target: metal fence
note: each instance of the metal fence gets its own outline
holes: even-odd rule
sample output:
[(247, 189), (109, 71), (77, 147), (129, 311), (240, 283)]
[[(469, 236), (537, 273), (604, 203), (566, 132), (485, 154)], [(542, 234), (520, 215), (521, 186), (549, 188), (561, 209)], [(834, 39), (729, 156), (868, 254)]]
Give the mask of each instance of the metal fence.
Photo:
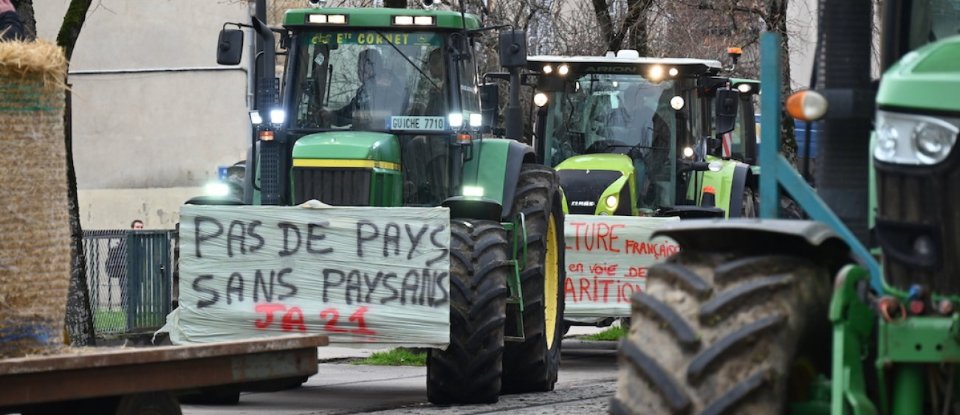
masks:
[(84, 232), (84, 248), (91, 305), (96, 333), (100, 335), (121, 334), (154, 330), (162, 326), (171, 309), (172, 289), (174, 231), (91, 230)]

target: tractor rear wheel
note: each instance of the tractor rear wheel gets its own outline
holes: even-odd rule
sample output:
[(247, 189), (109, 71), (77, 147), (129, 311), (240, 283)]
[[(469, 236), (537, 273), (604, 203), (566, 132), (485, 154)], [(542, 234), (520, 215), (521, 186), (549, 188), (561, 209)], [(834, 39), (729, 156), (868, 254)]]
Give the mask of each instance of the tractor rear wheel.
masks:
[[(512, 218), (523, 214), (526, 234), (526, 255), (520, 275), (523, 306), (523, 324), (524, 342), (507, 342), (504, 357), (503, 393), (509, 393), (553, 391), (559, 369), (561, 341), (563, 336), (564, 293), (563, 289), (565, 276), (564, 261), (563, 214), (559, 190), (559, 181), (554, 170), (545, 166), (533, 164), (524, 164), (521, 169), (516, 194), (511, 210)], [(517, 316), (508, 314), (507, 323), (507, 333), (517, 333)]]
[(651, 268), (648, 275), (646, 291), (632, 296), (633, 323), (627, 338), (621, 342), (618, 387), (609, 409), (612, 414), (722, 414), (745, 413), (765, 414), (784, 413), (788, 380), (804, 373), (799, 370), (791, 373), (800, 352), (807, 353), (812, 348), (800, 344), (806, 340), (817, 346), (827, 343), (813, 334), (827, 329), (826, 309), (830, 293), (829, 275), (824, 268), (799, 257), (778, 255), (736, 256), (729, 253), (706, 253), (688, 249)]
[(430, 349), (427, 361), (427, 393), (429, 401), (435, 404), (494, 403), (498, 400), (501, 382), (506, 300), (509, 294), (506, 283), (510, 268), (506, 231), (499, 222), (455, 219), (451, 221), (450, 273), (450, 343), (446, 350)]

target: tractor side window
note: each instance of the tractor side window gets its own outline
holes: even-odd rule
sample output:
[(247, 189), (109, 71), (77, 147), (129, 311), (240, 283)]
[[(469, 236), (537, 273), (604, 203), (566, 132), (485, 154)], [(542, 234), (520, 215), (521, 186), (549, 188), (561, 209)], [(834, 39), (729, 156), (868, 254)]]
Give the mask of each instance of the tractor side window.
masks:
[(927, 0), (911, 2), (913, 6), (910, 12), (910, 35), (909, 48), (912, 50), (928, 43), (960, 33), (960, 0)]
[(459, 64), (460, 68), (460, 94), (463, 107), (463, 111), (474, 113), (480, 112), (479, 99), (479, 95), (476, 87), (479, 83), (476, 73), (476, 68), (473, 60), (465, 58), (460, 60)]

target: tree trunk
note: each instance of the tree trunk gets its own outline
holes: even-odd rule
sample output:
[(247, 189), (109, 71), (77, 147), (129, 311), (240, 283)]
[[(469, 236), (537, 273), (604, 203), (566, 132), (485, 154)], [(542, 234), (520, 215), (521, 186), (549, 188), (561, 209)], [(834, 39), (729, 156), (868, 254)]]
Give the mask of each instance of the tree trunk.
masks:
[[(767, 30), (779, 34), (782, 52), (781, 63), (782, 72), (781, 91), (784, 100), (792, 91), (790, 83), (791, 75), (790, 60), (787, 27), (787, 10), (788, 0), (773, 0), (768, 3), (766, 25)], [(794, 120), (784, 112), (781, 118), (781, 152), (796, 168), (798, 159), (797, 150), (797, 145), (794, 128)]]
[(640, 56), (650, 56), (650, 51), (648, 47), (648, 29), (647, 25), (646, 12), (652, 4), (652, 0), (628, 0), (628, 16), (635, 16), (631, 21), (625, 22), (624, 28), (629, 28), (629, 35), (627, 39), (627, 47), (638, 51)]
[[(65, 143), (67, 158), (68, 201), (70, 212), (72, 266), (71, 270), (70, 291), (67, 304), (66, 325), (73, 346), (87, 346), (95, 344), (95, 333), (87, 281), (86, 262), (83, 249), (83, 232), (81, 227), (77, 191), (77, 182), (72, 150), (72, 121), (71, 117), (72, 107), (71, 92), (67, 89), (64, 115)], [(71, 0), (69, 7), (57, 38), (57, 44), (64, 48), (68, 64), (92, 0)]]

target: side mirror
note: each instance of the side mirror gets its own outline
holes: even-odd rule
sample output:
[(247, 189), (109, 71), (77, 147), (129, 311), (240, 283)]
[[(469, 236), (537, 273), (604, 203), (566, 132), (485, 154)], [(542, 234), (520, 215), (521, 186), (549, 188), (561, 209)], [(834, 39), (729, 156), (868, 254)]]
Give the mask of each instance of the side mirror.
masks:
[(217, 59), (217, 63), (221, 65), (238, 65), (241, 60), (243, 48), (243, 41), (244, 35), (242, 30), (238, 29), (222, 29), (219, 35), (218, 42)]
[(500, 63), (502, 67), (511, 68), (517, 68), (525, 66), (527, 62), (527, 52), (526, 35), (524, 31), (518, 30), (508, 30), (500, 33), (499, 40), (499, 53)]
[(716, 134), (723, 134), (732, 131), (735, 127), (739, 104), (739, 92), (734, 90), (726, 89), (717, 90), (715, 104)]
[(482, 126), (484, 131), (488, 131), (498, 124), (499, 94), (499, 85), (495, 83), (484, 84), (479, 86), (480, 103), (483, 122)]

